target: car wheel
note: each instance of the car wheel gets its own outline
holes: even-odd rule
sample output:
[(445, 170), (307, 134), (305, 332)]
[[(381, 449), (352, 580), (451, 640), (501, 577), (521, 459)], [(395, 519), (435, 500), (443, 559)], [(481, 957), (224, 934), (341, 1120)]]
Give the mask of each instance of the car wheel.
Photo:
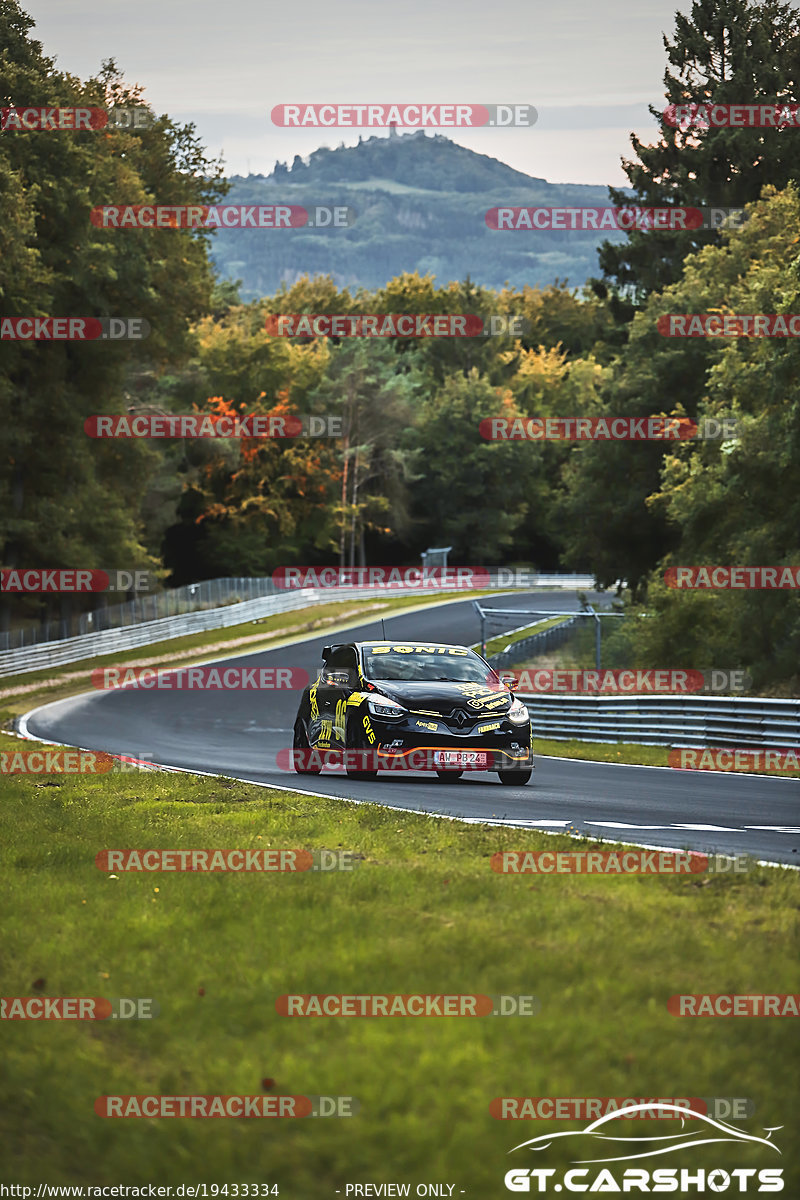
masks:
[[(346, 774), (348, 779), (356, 781), (372, 781), (376, 780), (378, 774), (377, 770), (361, 770), (346, 766)], [(352, 749), (361, 750), (367, 749), (366, 747), (354, 745), (355, 739), (353, 732), (353, 728), (349, 716), (345, 728), (345, 751)]]
[(454, 782), (460, 778), (463, 774), (463, 771), (459, 770), (439, 770), (436, 772), (439, 779), (443, 782)]
[[(301, 761), (306, 757), (310, 749), (304, 726), (299, 720), (294, 727), (293, 746), (293, 751), (302, 751)], [(293, 754), (293, 763), (295, 772), (301, 775), (319, 775), (321, 772), (321, 767), (304, 767), (298, 764), (297, 756)]]
[(499, 771), (499, 777), (502, 784), (508, 786), (521, 786), (528, 783), (532, 774), (532, 768), (520, 770), (505, 770)]

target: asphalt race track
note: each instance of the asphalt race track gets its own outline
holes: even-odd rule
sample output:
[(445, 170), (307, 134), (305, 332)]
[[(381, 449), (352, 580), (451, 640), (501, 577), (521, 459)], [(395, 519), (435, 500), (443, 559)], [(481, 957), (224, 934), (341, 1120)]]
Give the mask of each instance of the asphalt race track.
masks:
[[(496, 775), (479, 773), (446, 785), (429, 774), (380, 775), (377, 782), (351, 782), (340, 772), (305, 778), (277, 767), (278, 750), (290, 747), (299, 691), (156, 691), (129, 689), (95, 691), (40, 707), (22, 719), (20, 730), (42, 740), (149, 760), (159, 765), (224, 775), (262, 784), (295, 787), (309, 795), (320, 794), (384, 803), (393, 807), (555, 831), (572, 827), (587, 835), (637, 844), (751, 855), (769, 861), (800, 866), (800, 781), (762, 776), (655, 768), (540, 758), (530, 784), (518, 788), (502, 787)], [(473, 644), (479, 639), (479, 622), (470, 600), (461, 600), (423, 611), (397, 615), (386, 620), (387, 637)], [(379, 620), (336, 633), (327, 632), (289, 646), (224, 660), (242, 666), (305, 668), (313, 678), (319, 667), (321, 646), (330, 642), (383, 637)], [(567, 611), (578, 608), (574, 592), (500, 593), (482, 603), (499, 607)], [(610, 603), (608, 593), (589, 596), (603, 608)], [(526, 622), (508, 617), (505, 628), (509, 629)]]

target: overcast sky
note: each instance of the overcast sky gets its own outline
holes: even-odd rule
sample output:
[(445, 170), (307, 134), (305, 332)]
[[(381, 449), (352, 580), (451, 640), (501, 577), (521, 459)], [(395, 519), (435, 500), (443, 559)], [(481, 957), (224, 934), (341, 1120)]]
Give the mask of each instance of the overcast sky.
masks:
[(22, 6), (37, 23), (33, 34), (62, 69), (84, 78), (97, 72), (104, 58), (115, 57), (127, 81), (142, 83), (152, 108), (181, 122), (193, 121), (210, 155), (223, 157), (227, 174), (270, 173), (276, 160), (289, 161), (322, 145), (353, 144), (369, 130), (278, 129), (270, 121), (271, 108), (279, 103), (528, 103), (538, 109), (538, 123), (531, 129), (438, 130), (458, 143), (552, 182), (626, 184), (619, 159), (632, 156), (629, 133), (654, 141), (658, 130), (646, 106), (663, 107), (664, 33), (673, 38), (675, 9), (690, 10), (685, 0), (511, 0), (491, 6), (486, 0), (406, 0), (391, 6), (384, 0), (223, 0), (22, 0)]

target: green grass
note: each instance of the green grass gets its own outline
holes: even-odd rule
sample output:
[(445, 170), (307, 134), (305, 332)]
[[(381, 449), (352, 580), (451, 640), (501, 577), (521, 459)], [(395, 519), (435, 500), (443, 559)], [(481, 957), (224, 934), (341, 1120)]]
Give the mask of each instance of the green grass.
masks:
[[(800, 1174), (790, 1146), (798, 1115), (796, 1023), (789, 1018), (681, 1019), (668, 1015), (666, 1001), (673, 992), (800, 992), (800, 880), (795, 872), (761, 868), (731, 877), (510, 877), (492, 873), (489, 856), (505, 849), (576, 849), (568, 836), (476, 826), (223, 780), (153, 772), (90, 777), (0, 777), (0, 834), (4, 923), (0, 955), (3, 995), (30, 995), (37, 979), (44, 995), (154, 997), (162, 1010), (152, 1022), (5, 1022), (0, 1132), (6, 1179), (20, 1183), (278, 1183), (281, 1195), (309, 1200), (333, 1196), (349, 1182), (448, 1182), (475, 1200), (504, 1196), (503, 1173), (527, 1159), (507, 1152), (525, 1138), (578, 1124), (493, 1120), (488, 1103), (499, 1096), (737, 1096), (753, 1099), (756, 1113), (744, 1123), (753, 1134), (778, 1124), (783, 1159), (761, 1150), (698, 1147), (673, 1165), (690, 1167), (784, 1166), (787, 1196), (798, 1196)], [(349, 849), (364, 857), (354, 872), (277, 875), (124, 874), (113, 880), (93, 866), (97, 851), (111, 847), (291, 847)], [(93, 1113), (94, 1098), (104, 1094), (256, 1094), (265, 1076), (275, 1080), (274, 1093), (356, 1096), (362, 1108), (356, 1117), (338, 1120), (103, 1120)], [(286, 992), (418, 992), (536, 994), (542, 1010), (533, 1018), (284, 1018), (275, 1014), (275, 997)], [(559, 1143), (546, 1154), (547, 1167), (564, 1167), (571, 1158)], [(0, 750), (20, 749), (20, 741), (0, 736)], [(623, 1132), (666, 1132), (640, 1123)], [(497, 792), (499, 817), (508, 811), (503, 793)]]
[[(552, 618), (548, 618), (500, 635), (486, 642), (486, 657), (503, 652), (507, 647), (535, 633), (539, 633), (562, 623), (570, 618), (557, 616)], [(476, 643), (473, 648), (480, 651), (480, 643)]]
[(669, 746), (648, 746), (636, 744), (618, 743), (609, 744), (585, 742), (574, 740), (560, 740), (535, 737), (535, 755), (607, 762), (635, 764), (654, 766), (668, 766)]

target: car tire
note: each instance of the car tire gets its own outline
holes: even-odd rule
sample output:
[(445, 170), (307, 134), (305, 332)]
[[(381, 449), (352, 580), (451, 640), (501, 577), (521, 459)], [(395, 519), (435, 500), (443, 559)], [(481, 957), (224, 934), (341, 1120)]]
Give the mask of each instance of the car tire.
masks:
[[(299, 721), (295, 724), (293, 738), (293, 751), (298, 750), (306, 752), (310, 750), (305, 730), (303, 723)], [(315, 776), (321, 774), (321, 767), (303, 767), (299, 766), (293, 753), (293, 763), (295, 772), (301, 775), (308, 775)]]
[(457, 781), (463, 774), (463, 770), (439, 770), (436, 772), (440, 781), (447, 783)]
[(499, 771), (499, 776), (501, 784), (508, 786), (521, 786), (528, 783), (532, 774), (532, 768), (518, 770), (505, 770)]
[[(376, 780), (378, 775), (378, 770), (360, 770), (346, 766), (346, 775), (349, 780), (370, 782)], [(352, 732), (352, 726), (349, 716), (345, 728), (345, 751), (352, 749), (361, 750), (367, 749), (367, 747), (353, 745), (354, 739)]]

